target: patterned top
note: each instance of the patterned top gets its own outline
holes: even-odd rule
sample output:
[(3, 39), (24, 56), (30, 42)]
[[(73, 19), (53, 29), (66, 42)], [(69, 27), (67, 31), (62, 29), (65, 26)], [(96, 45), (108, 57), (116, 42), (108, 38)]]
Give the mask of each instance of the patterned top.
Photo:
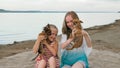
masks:
[[(49, 67), (48, 59), (51, 57), (54, 57), (56, 60), (56, 64), (57, 62), (56, 66), (58, 66), (55, 68), (59, 68), (59, 61), (58, 57), (53, 55), (51, 51), (47, 48), (48, 47), (44, 45), (43, 48), (44, 48), (44, 52), (41, 56), (41, 53), (40, 56), (37, 57), (36, 60), (38, 62), (42, 59), (44, 59), (45, 60), (47, 64), (46, 63), (46, 68), (50, 68)], [(38, 68), (38, 63), (36, 63), (36, 68)]]

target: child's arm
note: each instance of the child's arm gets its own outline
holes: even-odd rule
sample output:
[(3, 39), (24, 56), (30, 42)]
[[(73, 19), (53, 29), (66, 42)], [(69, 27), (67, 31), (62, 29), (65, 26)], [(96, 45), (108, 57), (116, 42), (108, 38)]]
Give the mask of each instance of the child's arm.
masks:
[(87, 47), (92, 47), (91, 39), (90, 38), (87, 32), (83, 30), (83, 33), (82, 31), (84, 38), (85, 36), (86, 44), (87, 42)]
[(39, 35), (33, 47), (33, 52), (36, 53), (37, 53), (39, 48), (40, 42), (46, 37), (44, 35)]
[(69, 38), (70, 39), (68, 39), (63, 43), (62, 44), (61, 48), (63, 49), (69, 45), (73, 40), (75, 38), (75, 34), (77, 30), (73, 29), (71, 34)]
[(85, 52), (87, 56), (88, 57), (92, 50), (92, 45), (91, 40), (87, 32), (83, 30), (83, 34), (86, 41), (86, 45), (83, 46)]
[[(54, 43), (50, 45), (46, 43), (47, 44), (45, 44), (50, 51), (51, 51), (54, 56), (56, 56), (58, 51), (58, 42), (56, 41), (54, 42), (52, 42)], [(44, 43), (45, 43), (45, 42), (44, 41)]]
[(63, 49), (68, 46), (73, 39), (71, 38), (67, 39), (64, 43), (63, 42), (61, 48)]

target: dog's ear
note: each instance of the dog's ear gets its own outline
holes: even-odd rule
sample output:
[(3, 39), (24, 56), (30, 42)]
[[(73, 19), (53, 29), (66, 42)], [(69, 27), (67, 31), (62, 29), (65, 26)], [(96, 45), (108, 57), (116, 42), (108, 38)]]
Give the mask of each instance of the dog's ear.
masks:
[(73, 22), (74, 25), (79, 25), (80, 24), (80, 20), (78, 19), (74, 19)]
[(74, 19), (73, 22), (73, 23), (77, 23), (75, 24), (80, 23), (84, 23), (82, 21), (78, 19)]
[(51, 31), (50, 26), (48, 23), (47, 26), (45, 26), (43, 30), (48, 36), (51, 35)]
[(45, 32), (43, 30), (40, 34), (39, 32), (39, 35), (45, 35)]

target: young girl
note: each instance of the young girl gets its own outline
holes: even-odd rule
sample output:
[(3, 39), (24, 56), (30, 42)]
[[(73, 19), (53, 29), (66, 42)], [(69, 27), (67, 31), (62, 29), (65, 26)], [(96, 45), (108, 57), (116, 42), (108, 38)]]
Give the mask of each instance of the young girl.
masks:
[[(61, 60), (61, 68), (66, 68), (70, 67), (75, 68), (89, 68), (88, 60), (87, 58), (91, 51), (92, 47), (91, 41), (89, 36), (87, 32), (86, 31), (82, 29), (81, 25), (82, 21), (80, 19), (80, 23), (81, 22), (79, 26), (80, 26), (81, 34), (82, 36), (81, 37), (82, 39), (78, 41), (82, 41), (81, 42), (79, 45), (81, 46), (74, 48), (73, 46), (75, 43), (72, 41), (75, 39), (75, 35), (74, 34), (78, 31), (74, 29), (74, 27), (73, 20), (77, 19), (78, 21), (79, 19), (77, 15), (74, 11), (70, 11), (66, 13), (63, 24), (62, 31), (63, 35), (62, 33), (61, 44), (62, 51)], [(73, 47), (71, 50), (68, 50), (68, 48), (70, 48)], [(72, 36), (72, 37), (69, 36), (73, 35)]]
[[(57, 58), (58, 47), (58, 43), (56, 39), (56, 38), (58, 31), (57, 27), (55, 25), (49, 24), (47, 25), (46, 25), (41, 33), (39, 34), (37, 39), (33, 47), (33, 51), (34, 53), (38, 53), (39, 51), (39, 54), (37, 58), (35, 59), (36, 61), (36, 67), (34, 68), (59, 68), (58, 57)], [(41, 51), (40, 49), (41, 46)]]

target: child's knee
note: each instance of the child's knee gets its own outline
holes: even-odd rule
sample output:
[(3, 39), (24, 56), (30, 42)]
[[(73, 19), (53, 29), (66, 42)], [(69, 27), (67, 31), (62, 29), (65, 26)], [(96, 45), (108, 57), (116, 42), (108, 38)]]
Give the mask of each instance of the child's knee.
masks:
[(40, 60), (38, 66), (38, 68), (45, 68), (46, 64), (46, 61), (44, 60)]
[(46, 64), (46, 61), (43, 59), (39, 61), (39, 64)]
[(55, 62), (55, 57), (50, 57), (49, 60), (49, 62)]

